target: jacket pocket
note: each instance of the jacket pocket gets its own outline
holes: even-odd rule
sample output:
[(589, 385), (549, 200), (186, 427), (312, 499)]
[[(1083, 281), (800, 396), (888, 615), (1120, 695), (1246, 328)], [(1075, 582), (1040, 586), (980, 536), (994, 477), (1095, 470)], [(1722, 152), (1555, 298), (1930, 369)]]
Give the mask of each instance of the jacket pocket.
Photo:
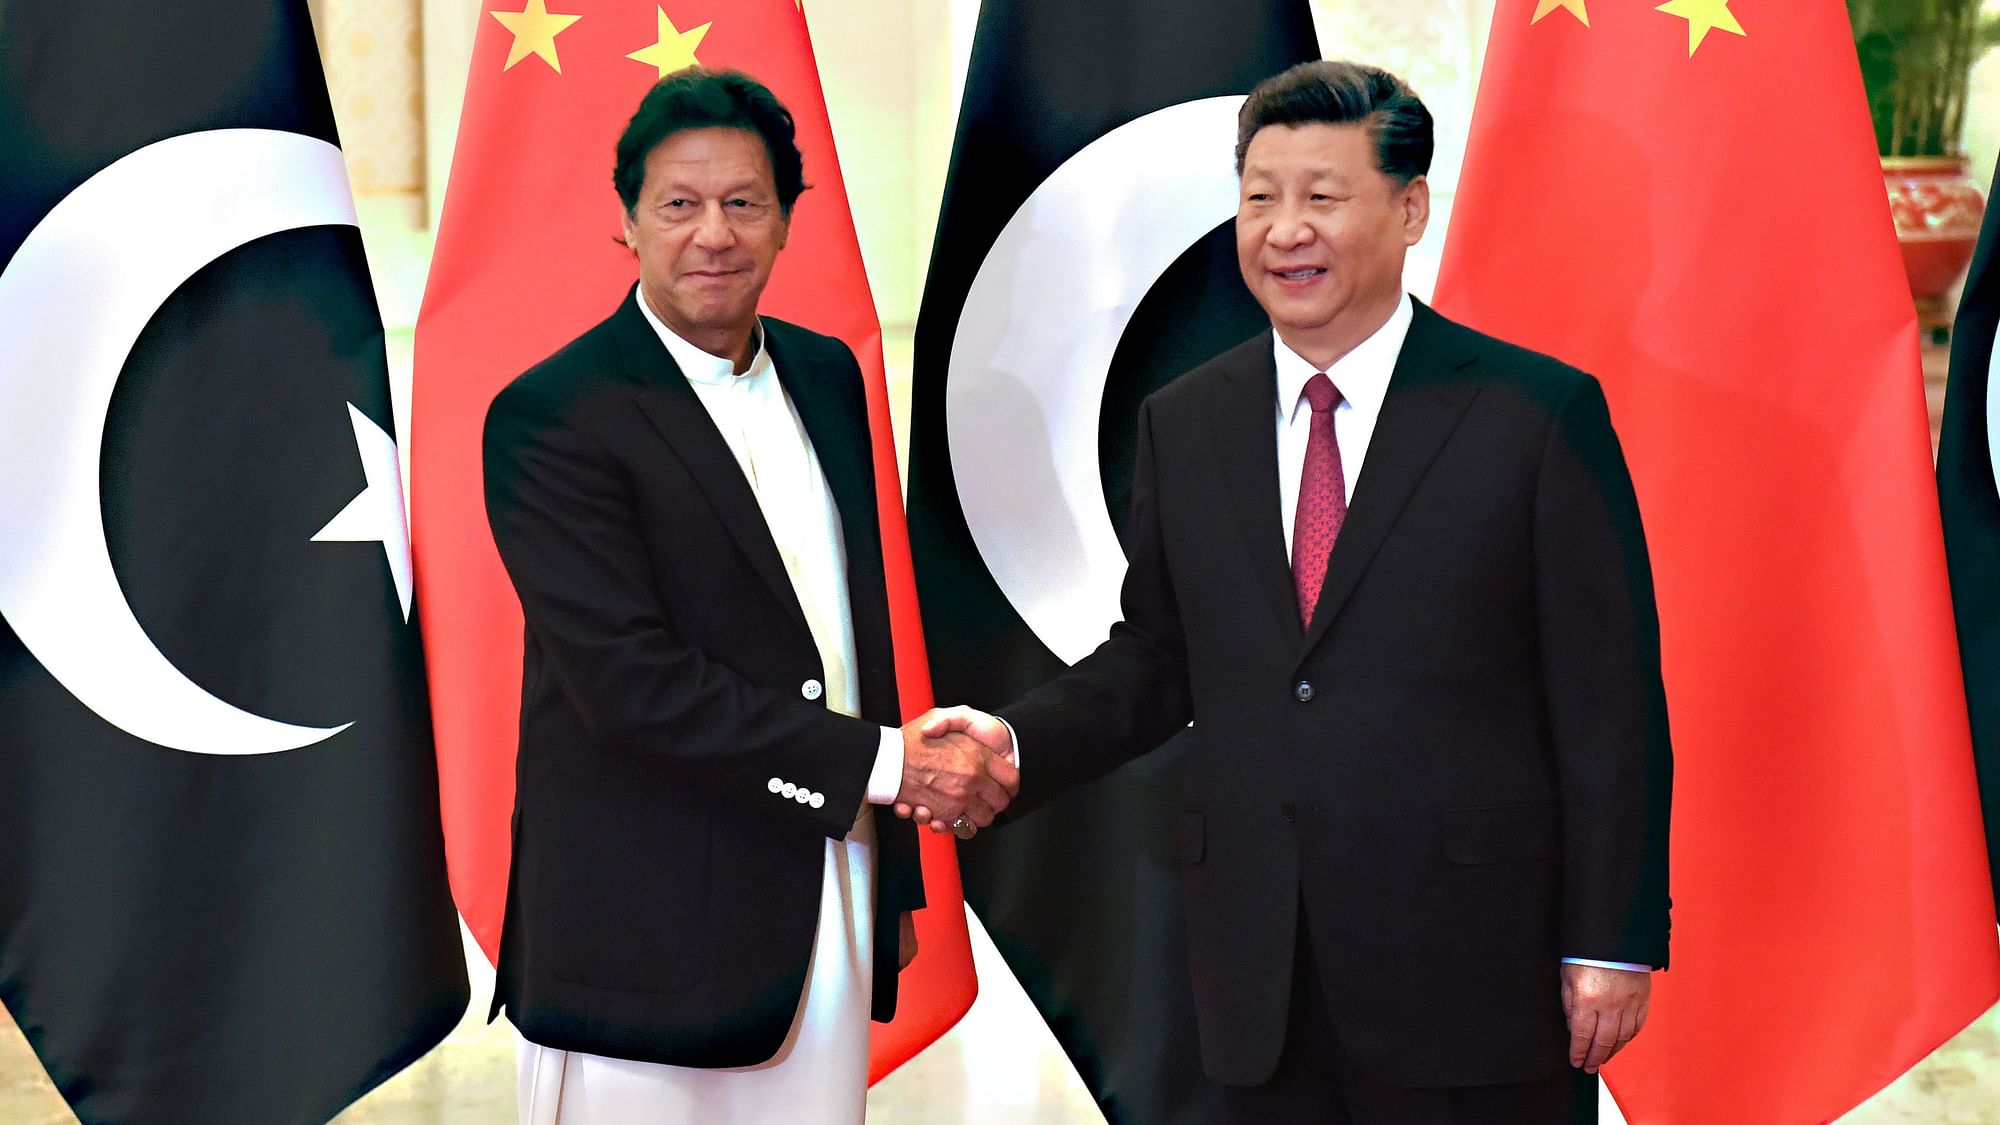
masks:
[(1445, 809), (1443, 825), (1443, 845), (1446, 861), (1455, 864), (1488, 864), (1546, 858), (1557, 854), (1560, 838), (1560, 817), (1554, 801), (1529, 802)]
[(1178, 856), (1183, 865), (1199, 864), (1205, 857), (1205, 816), (1201, 811), (1183, 810), (1180, 815), (1178, 838)]

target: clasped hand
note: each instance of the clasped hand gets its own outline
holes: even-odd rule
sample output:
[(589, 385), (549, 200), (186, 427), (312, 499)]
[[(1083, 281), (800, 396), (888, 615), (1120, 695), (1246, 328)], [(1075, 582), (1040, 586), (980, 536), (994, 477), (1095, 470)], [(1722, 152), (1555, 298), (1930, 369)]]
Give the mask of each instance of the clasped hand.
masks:
[(948, 832), (962, 819), (980, 828), (988, 827), (1019, 791), (1019, 773), (1013, 760), (1012, 736), (1005, 725), (993, 716), (966, 708), (940, 708), (928, 712), (903, 727), (904, 756), (902, 785), (894, 808), (897, 815), (929, 826), (934, 833)]

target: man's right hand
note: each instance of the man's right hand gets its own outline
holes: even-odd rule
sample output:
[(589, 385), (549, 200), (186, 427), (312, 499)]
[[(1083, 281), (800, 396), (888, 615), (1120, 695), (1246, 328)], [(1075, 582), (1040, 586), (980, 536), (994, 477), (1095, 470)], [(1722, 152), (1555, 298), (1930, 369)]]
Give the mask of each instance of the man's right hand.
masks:
[[(935, 708), (915, 721), (924, 736), (935, 739), (955, 735), (968, 736), (981, 744), (996, 758), (1018, 769), (1019, 760), (1014, 747), (1011, 729), (1003, 722), (989, 713), (962, 706), (946, 708)], [(955, 831), (951, 819), (934, 816), (933, 810), (918, 803), (898, 800), (893, 810), (898, 817), (912, 819), (939, 834)], [(1018, 796), (1018, 772), (1011, 792)]]
[(927, 715), (902, 727), (904, 751), (903, 778), (896, 802), (899, 807), (926, 808), (937, 821), (949, 825), (961, 817), (982, 828), (990, 826), (995, 816), (1006, 807), (1019, 788), (1019, 774), (1011, 762), (990, 752), (986, 746), (963, 732), (949, 732), (933, 739), (923, 736)]

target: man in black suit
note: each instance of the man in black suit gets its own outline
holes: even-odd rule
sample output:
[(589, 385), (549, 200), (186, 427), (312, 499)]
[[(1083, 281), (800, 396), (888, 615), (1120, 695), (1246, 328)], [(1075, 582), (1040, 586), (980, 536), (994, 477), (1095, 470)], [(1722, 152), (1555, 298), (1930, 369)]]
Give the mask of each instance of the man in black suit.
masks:
[(1153, 394), (1141, 409), (1121, 621), (1097, 652), (995, 718), (960, 709), (926, 729), (967, 731), (999, 751), (1023, 750), (1019, 813), (1149, 750), (1193, 722), (1187, 789), (1177, 825), (1192, 973), (1205, 1069), (1225, 1086), (1230, 1120), (1414, 1125), (1565, 1121), (1578, 1067), (1593, 1072), (1644, 1024), (1652, 969), (1667, 965), (1667, 830), (1671, 764), (1651, 581), (1635, 497), (1599, 386), (1590, 376), (1451, 322), (1405, 295), (1402, 262), (1428, 225), (1431, 116), (1401, 80), (1370, 66), (1313, 61), (1265, 81), (1248, 97), (1239, 117), (1237, 246), (1243, 276), (1273, 327)]
[(494, 997), (520, 1030), (522, 1119), (594, 1125), (630, 1121), (860, 1121), (865, 1105), (867, 1022), (893, 1014), (898, 969), (915, 954), (909, 913), (923, 904), (914, 828), (876, 811), (896, 799), (928, 801), (964, 830), (990, 823), (1017, 781), (1011, 767), (963, 736), (933, 742), (897, 725), (899, 714), (862, 375), (842, 342), (756, 313), (805, 181), (791, 116), (764, 86), (739, 73), (684, 70), (651, 89), (618, 142), (615, 174), (625, 242), (637, 255), (639, 281), (610, 317), (510, 384), (491, 405), (485, 435), (487, 505), (494, 537), (524, 609), (526, 640), (513, 862)]

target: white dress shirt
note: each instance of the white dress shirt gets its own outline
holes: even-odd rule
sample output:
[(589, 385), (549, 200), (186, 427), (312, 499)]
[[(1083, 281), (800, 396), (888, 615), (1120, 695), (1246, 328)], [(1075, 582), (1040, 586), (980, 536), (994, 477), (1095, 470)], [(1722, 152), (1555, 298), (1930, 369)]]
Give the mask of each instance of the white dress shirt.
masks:
[[(840, 518), (806, 431), (776, 375), (760, 329), (757, 353), (743, 373), (734, 373), (733, 361), (702, 351), (667, 328), (639, 296), (634, 298), (718, 427), (752, 487), (821, 654), (827, 706), (846, 715), (858, 714), (858, 688), (851, 679), (855, 655)], [(865, 795), (870, 804), (892, 804), (900, 790), (903, 759), (901, 730), (884, 727)], [(760, 487), (760, 473), (784, 483), (777, 487)]]
[(707, 354), (668, 331), (661, 330), (668, 349), (725, 440), (747, 480), (774, 541), (821, 658), (826, 707), (851, 716), (859, 711), (858, 689), (852, 673), (856, 661), (840, 517), (812, 445), (759, 337), (757, 352), (744, 372), (734, 373), (732, 360)]
[[(1402, 350), (1413, 315), (1412, 299), (1405, 293), (1386, 323), (1325, 371), (1341, 397), (1334, 409), (1334, 430), (1348, 502), (1352, 500), (1394, 367)], [(1299, 489), (1310, 432), (1311, 408), (1302, 395), (1306, 383), (1320, 371), (1273, 334), (1273, 347), (1277, 381), (1276, 422), (1281, 514), (1287, 561), (1291, 553)]]

